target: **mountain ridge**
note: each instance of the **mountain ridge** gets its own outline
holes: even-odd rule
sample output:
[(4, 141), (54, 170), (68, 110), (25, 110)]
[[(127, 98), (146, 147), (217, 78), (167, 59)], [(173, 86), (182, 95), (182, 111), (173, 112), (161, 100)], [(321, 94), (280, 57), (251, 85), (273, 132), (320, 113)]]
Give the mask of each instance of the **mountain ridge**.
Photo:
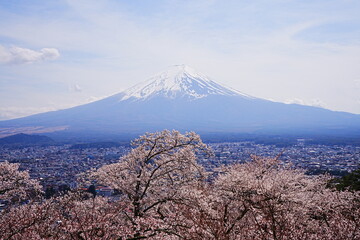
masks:
[(303, 133), (308, 132), (319, 132), (339, 134), (347, 133), (356, 134), (360, 137), (360, 115), (341, 112), (336, 112), (325, 109), (307, 106), (274, 102), (250, 96), (223, 86), (184, 65), (176, 65), (150, 78), (146, 81), (124, 91), (104, 99), (68, 109), (34, 115), (23, 118), (0, 122), (0, 128), (9, 128), (40, 127), (52, 129), (61, 127), (61, 132), (70, 136), (93, 132), (100, 134), (141, 134), (145, 132), (167, 129), (176, 129), (182, 131), (193, 131), (205, 133), (211, 132), (220, 133), (248, 133), (271, 132), (278, 134), (293, 132)]
[(54, 142), (54, 140), (47, 136), (41, 135), (31, 135), (22, 133), (18, 133), (20, 134), (17, 134), (1, 138), (0, 139), (0, 146), (5, 146), (24, 145), (34, 145), (49, 144), (53, 144)]
[(187, 65), (174, 65), (169, 67), (165, 70), (153, 76), (147, 80), (136, 85), (120, 93), (121, 97), (120, 102), (134, 97), (137, 100), (145, 100), (152, 97), (160, 95), (170, 98), (182, 97), (186, 96), (190, 99), (196, 99), (206, 97), (210, 95), (223, 95), (234, 96), (238, 95), (243, 97), (254, 98), (236, 90), (226, 87), (215, 82), (205, 75), (197, 72)]

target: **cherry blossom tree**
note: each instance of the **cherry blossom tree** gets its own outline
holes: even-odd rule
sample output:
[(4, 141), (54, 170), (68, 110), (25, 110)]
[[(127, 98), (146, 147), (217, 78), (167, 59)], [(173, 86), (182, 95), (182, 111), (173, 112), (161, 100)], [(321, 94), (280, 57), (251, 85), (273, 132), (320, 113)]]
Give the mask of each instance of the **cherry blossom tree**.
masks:
[[(82, 192), (70, 192), (62, 196), (44, 199), (10, 207), (0, 213), (0, 239), (125, 239), (129, 240), (146, 239), (211, 239), (216, 240), (255, 239), (283, 240), (298, 239), (302, 240), (329, 239), (360, 239), (360, 192), (343, 191), (327, 188), (329, 176), (307, 176), (304, 171), (283, 164), (276, 158), (265, 158), (252, 155), (252, 161), (242, 164), (222, 166), (209, 175), (196, 161), (198, 154), (211, 154), (210, 150), (195, 133), (180, 134), (176, 131), (163, 131), (156, 133), (148, 133), (133, 142), (134, 148), (117, 163), (104, 166), (90, 174), (89, 179), (116, 189), (121, 193), (119, 199), (101, 197)], [(1, 183), (1, 199), (17, 202), (28, 199), (32, 193), (40, 191), (40, 185), (35, 181), (30, 179), (27, 172), (18, 171), (18, 164), (0, 163)]]
[(1, 212), (0, 219), (0, 225), (1, 239), (46, 239), (46, 238), (50, 239), (51, 234), (48, 233), (53, 232), (56, 236), (56, 234), (52, 226), (53, 219), (56, 218), (57, 214), (54, 210), (54, 205), (49, 200), (44, 202), (40, 203), (35, 202), (10, 208), (5, 211)]
[(132, 226), (127, 224), (125, 220), (125, 216), (121, 215), (126, 206), (120, 202), (109, 202), (109, 199), (102, 197), (93, 198), (89, 197), (84, 198), (84, 194), (75, 192), (65, 195), (40, 202), (23, 205), (12, 208), (0, 217), (0, 225), (1, 239), (77, 239), (81, 240), (86, 239), (126, 239), (134, 234)]
[(6, 161), (0, 163), (0, 199), (8, 201), (12, 203), (20, 202), (28, 199), (41, 193), (42, 189), (38, 181), (31, 179), (27, 171), (19, 171), (19, 164), (15, 163), (10, 163)]
[(358, 193), (334, 191), (326, 188), (328, 176), (306, 176), (303, 171), (284, 166), (276, 159), (253, 156), (253, 162), (224, 166), (218, 170), (219, 172), (213, 183), (204, 188), (195, 189), (189, 193), (193, 202), (188, 207), (178, 206), (177, 211), (181, 213), (177, 220), (183, 222), (183, 227), (179, 227), (177, 233), (188, 239), (297, 239), (360, 239), (359, 220), (360, 212), (359, 208), (360, 199)]
[[(202, 166), (198, 165), (196, 154), (210, 154), (210, 150), (201, 140), (199, 136), (193, 132), (182, 134), (177, 131), (165, 131), (154, 133), (148, 133), (135, 140), (132, 144), (135, 148), (128, 154), (120, 159), (119, 163), (104, 166), (91, 175), (100, 183), (109, 186), (122, 192), (124, 197), (121, 201), (128, 202), (130, 211), (125, 213), (128, 219), (137, 231), (133, 238), (138, 238), (146, 236), (153, 236), (161, 232), (166, 234), (169, 230), (165, 226), (167, 216), (172, 213), (168, 203), (181, 202), (183, 199), (182, 193), (183, 189), (202, 184), (206, 174)], [(148, 221), (157, 223), (156, 226), (140, 225)]]

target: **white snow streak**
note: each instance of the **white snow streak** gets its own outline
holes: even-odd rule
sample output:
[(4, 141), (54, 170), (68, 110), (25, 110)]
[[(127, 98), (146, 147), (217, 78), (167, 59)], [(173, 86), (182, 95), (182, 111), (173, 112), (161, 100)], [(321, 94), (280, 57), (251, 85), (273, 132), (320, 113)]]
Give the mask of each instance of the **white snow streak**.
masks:
[(132, 98), (139, 99), (147, 99), (156, 96), (163, 96), (168, 98), (187, 97), (191, 99), (197, 99), (212, 95), (243, 96), (241, 97), (251, 98), (251, 97), (232, 89), (222, 86), (211, 80), (206, 76), (196, 72), (191, 68), (185, 65), (176, 65), (170, 67), (166, 70), (152, 77), (146, 81), (136, 85), (124, 91), (120, 100), (121, 101)]

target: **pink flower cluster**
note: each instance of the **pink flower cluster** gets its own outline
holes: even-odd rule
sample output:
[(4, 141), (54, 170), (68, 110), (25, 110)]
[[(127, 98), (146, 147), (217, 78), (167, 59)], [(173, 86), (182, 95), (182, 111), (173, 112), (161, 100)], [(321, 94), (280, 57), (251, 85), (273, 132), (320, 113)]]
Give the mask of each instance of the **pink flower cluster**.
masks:
[[(155, 133), (148, 133), (133, 142), (133, 150), (114, 164), (104, 166), (86, 175), (86, 179), (111, 187), (121, 193), (120, 198), (116, 200), (100, 197), (94, 197), (86, 193), (76, 192), (47, 200), (35, 199), (41, 192), (38, 182), (30, 179), (27, 173), (18, 171), (18, 164), (0, 163), (0, 198), (13, 204), (0, 213), (0, 239), (182, 239), (215, 239), (220, 240), (243, 239), (271, 239), (275, 240), (296, 239), (360, 239), (360, 193), (347, 191), (340, 192), (326, 187), (330, 177), (324, 176), (306, 176), (303, 171), (284, 166), (276, 159), (253, 156), (253, 162), (219, 167), (214, 174), (206, 172), (202, 166), (197, 163), (197, 154), (211, 154), (211, 150), (203, 143), (198, 135), (192, 132), (184, 134), (174, 131), (164, 131)], [(26, 204), (15, 204), (26, 199), (31, 200)]]

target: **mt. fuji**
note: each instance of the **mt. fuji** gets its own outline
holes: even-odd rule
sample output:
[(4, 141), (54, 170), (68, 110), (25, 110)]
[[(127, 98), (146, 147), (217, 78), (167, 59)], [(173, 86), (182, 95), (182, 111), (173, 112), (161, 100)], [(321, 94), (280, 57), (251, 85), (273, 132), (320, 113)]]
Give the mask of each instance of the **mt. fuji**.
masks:
[(98, 101), (68, 109), (38, 114), (22, 118), (0, 122), (0, 134), (4, 135), (8, 133), (55, 132), (59, 135), (75, 136), (90, 135), (136, 135), (149, 131), (155, 131), (165, 129), (175, 129), (183, 131), (196, 131), (202, 133), (258, 133), (269, 132), (277, 134), (296, 133), (356, 134), (360, 137), (360, 115), (341, 112), (336, 112), (320, 108), (291, 104), (278, 103), (250, 96), (219, 84), (205, 76), (184, 65), (177, 65), (168, 68), (164, 71), (122, 92)]
[(123, 92), (124, 96), (120, 100), (126, 100), (131, 98), (141, 100), (148, 99), (157, 96), (163, 96), (171, 99), (178, 98), (186, 98), (190, 100), (194, 100), (212, 95), (234, 96), (241, 95), (245, 97), (250, 97), (235, 90), (222, 86), (211, 80), (206, 76), (196, 72), (186, 65), (177, 65), (170, 67), (165, 71), (158, 74), (152, 77), (148, 80), (137, 85)]

